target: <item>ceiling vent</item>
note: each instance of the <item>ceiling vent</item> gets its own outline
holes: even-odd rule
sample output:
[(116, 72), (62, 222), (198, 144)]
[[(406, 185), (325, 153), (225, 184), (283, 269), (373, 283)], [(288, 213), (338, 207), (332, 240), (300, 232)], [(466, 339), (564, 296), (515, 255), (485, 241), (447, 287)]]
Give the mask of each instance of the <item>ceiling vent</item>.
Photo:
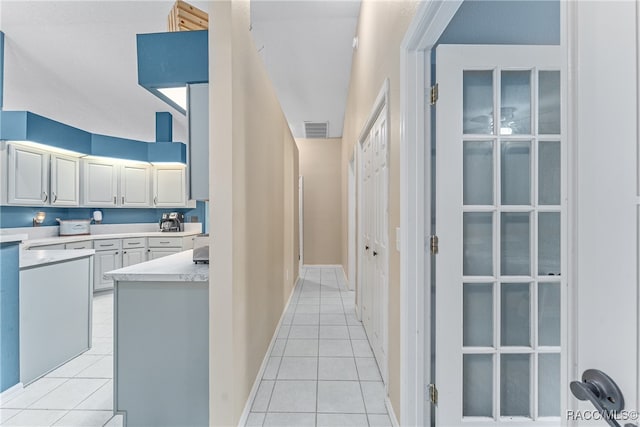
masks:
[(313, 122), (308, 121), (304, 122), (305, 132), (305, 138), (328, 138), (328, 126), (329, 122)]

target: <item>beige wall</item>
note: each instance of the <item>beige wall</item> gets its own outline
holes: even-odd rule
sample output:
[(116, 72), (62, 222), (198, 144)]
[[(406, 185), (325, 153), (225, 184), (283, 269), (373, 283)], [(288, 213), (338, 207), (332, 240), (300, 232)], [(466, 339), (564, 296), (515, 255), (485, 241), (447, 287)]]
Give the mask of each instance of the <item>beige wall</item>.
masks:
[(249, 33), (249, 0), (212, 1), (210, 12), (212, 23), (209, 34), (210, 82), (210, 147), (211, 251), (213, 260), (210, 269), (210, 426), (236, 426), (297, 275), (296, 256), (298, 250), (296, 239), (297, 206), (296, 201), (297, 173), (297, 149), (280, 106)]
[(303, 212), (304, 242), (304, 264), (342, 264), (342, 249), (341, 204), (341, 148), (342, 138), (316, 139), (300, 139), (296, 140), (299, 151), (300, 173), (304, 179)]
[[(390, 81), (390, 130), (389, 175), (389, 242), (395, 242), (395, 230), (400, 221), (400, 152), (400, 44), (417, 8), (418, 3), (411, 1), (389, 1), (363, 0), (361, 7), (357, 33), (359, 43), (358, 49), (354, 52), (343, 134), (341, 172), (342, 170), (342, 237), (342, 264), (347, 267), (347, 224), (348, 164), (354, 146), (373, 107), (374, 102), (387, 77)], [(395, 249), (395, 245), (391, 245), (389, 256), (389, 347), (388, 351), (389, 377), (389, 395), (395, 414), (401, 419), (400, 404), (400, 254)]]

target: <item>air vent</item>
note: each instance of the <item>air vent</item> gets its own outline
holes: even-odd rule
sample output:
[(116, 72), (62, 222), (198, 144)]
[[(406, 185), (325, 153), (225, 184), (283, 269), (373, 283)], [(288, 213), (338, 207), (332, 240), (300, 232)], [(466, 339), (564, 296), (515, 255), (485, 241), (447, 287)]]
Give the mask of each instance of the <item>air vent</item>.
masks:
[(304, 122), (305, 130), (305, 138), (328, 138), (328, 122)]

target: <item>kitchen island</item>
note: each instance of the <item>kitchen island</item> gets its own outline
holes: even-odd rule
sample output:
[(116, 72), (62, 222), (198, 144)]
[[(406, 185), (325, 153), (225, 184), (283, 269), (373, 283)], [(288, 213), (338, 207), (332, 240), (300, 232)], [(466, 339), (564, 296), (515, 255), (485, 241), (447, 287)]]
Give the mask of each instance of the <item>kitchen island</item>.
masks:
[(192, 260), (192, 249), (106, 273), (105, 277), (114, 280), (114, 412), (124, 414), (125, 425), (137, 426), (141, 425), (170, 426), (180, 425), (205, 426), (209, 424), (209, 327), (208, 301), (209, 273), (208, 265), (194, 264)]

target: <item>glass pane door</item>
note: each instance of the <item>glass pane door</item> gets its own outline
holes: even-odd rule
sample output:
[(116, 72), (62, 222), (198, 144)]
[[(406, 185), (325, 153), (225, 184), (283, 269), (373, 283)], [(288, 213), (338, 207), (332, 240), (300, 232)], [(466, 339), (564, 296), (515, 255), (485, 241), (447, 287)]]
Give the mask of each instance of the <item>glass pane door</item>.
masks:
[(561, 271), (561, 184), (560, 71), (534, 68), (521, 69), (493, 68), (462, 70), (462, 131), (456, 143), (461, 145), (462, 181), (461, 195), (462, 205), (462, 279), (456, 286), (462, 287), (462, 299), (459, 303), (462, 313), (462, 419), (506, 421), (560, 417), (561, 309), (561, 281), (565, 272)]

